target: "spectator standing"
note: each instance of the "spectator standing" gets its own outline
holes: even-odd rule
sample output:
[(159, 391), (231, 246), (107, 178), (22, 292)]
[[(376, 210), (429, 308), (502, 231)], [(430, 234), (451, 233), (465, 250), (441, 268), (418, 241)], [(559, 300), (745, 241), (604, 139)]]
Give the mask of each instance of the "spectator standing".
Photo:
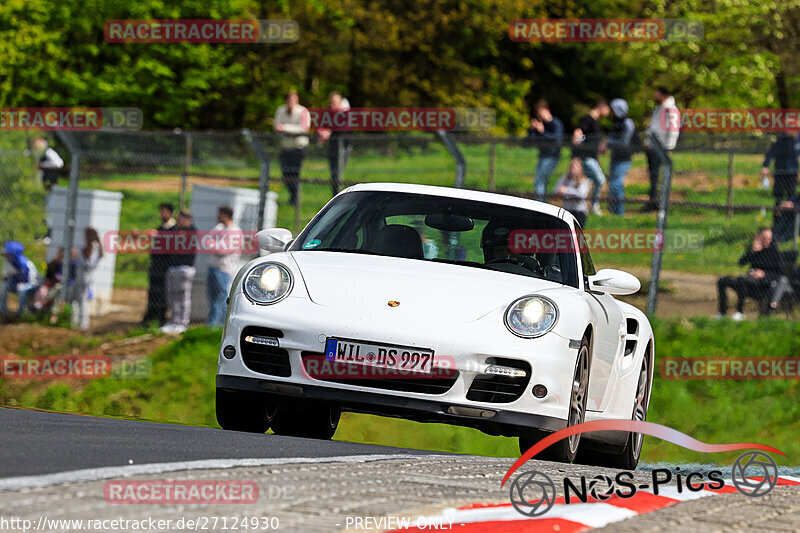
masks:
[(579, 120), (578, 128), (574, 129), (572, 142), (573, 146), (572, 155), (581, 159), (585, 175), (591, 180), (594, 185), (591, 200), (591, 209), (593, 214), (602, 216), (602, 211), (598, 202), (598, 198), (606, 179), (598, 160), (599, 150), (603, 135), (603, 130), (599, 122), (601, 118), (609, 117), (610, 108), (607, 102), (602, 99), (597, 101), (589, 113)]
[[(671, 153), (676, 146), (679, 137), (680, 113), (673, 98), (665, 87), (661, 86), (655, 90), (653, 99), (656, 105), (652, 113), (646, 133), (645, 146), (650, 182), (649, 199), (642, 211), (657, 211), (659, 206), (658, 190), (660, 169), (664, 167), (665, 179), (670, 176), (672, 166)], [(663, 151), (657, 149), (651, 145), (650, 136), (655, 137), (662, 147)]]
[(41, 177), (43, 186), (48, 193), (57, 182), (61, 170), (64, 166), (63, 160), (55, 150), (49, 146), (47, 140), (42, 137), (36, 137), (33, 142), (33, 147), (36, 153), (41, 153), (38, 166), (42, 173)]
[(537, 146), (539, 150), (534, 186), (536, 197), (539, 201), (544, 201), (550, 177), (559, 163), (561, 148), (564, 136), (564, 127), (562, 121), (553, 115), (546, 100), (540, 100), (534, 108), (534, 114), (530, 121), (530, 125), (524, 143), (528, 145)]
[(283, 180), (289, 190), (291, 206), (296, 204), (302, 164), (305, 156), (305, 151), (309, 141), (307, 133), (309, 132), (310, 120), (307, 108), (299, 104), (299, 97), (297, 91), (291, 90), (286, 94), (286, 103), (278, 108), (275, 115), (274, 124), (275, 131), (280, 134), (280, 148), (279, 159)]
[[(330, 129), (325, 128), (317, 130), (321, 142), (328, 142), (327, 149), (331, 179), (332, 193), (335, 197), (339, 190), (341, 177), (339, 174), (340, 160), (339, 143), (343, 143), (343, 156), (342, 169), (346, 165), (353, 148), (342, 131), (334, 131)], [(330, 112), (344, 112), (350, 109), (350, 105), (348, 100), (343, 98), (339, 92), (332, 92), (330, 95)]]
[(798, 173), (800, 153), (800, 134), (794, 135), (790, 132), (782, 132), (766, 153), (761, 173), (763, 178), (768, 178), (770, 165), (774, 160), (774, 179), (773, 194), (777, 205), (786, 200), (790, 200), (795, 196), (798, 182)]
[(773, 232), (775, 241), (778, 243), (786, 242), (794, 239), (795, 235), (795, 226), (798, 222), (797, 219), (800, 215), (796, 210), (800, 205), (800, 194), (796, 193), (789, 198), (780, 202), (775, 208), (773, 219)]
[[(166, 286), (168, 306), (170, 313), (170, 318), (167, 324), (162, 327), (161, 331), (165, 333), (182, 333), (186, 330), (190, 320), (191, 308), (191, 291), (193, 280), (196, 274), (195, 262), (196, 250), (187, 249), (171, 255), (171, 262), (166, 274)], [(186, 210), (181, 210), (177, 218), (176, 235), (181, 234), (186, 238), (182, 241), (188, 243), (192, 234), (196, 229), (192, 221), (192, 214)]]
[(714, 318), (721, 318), (726, 315), (728, 307), (726, 288), (732, 288), (738, 297), (736, 311), (732, 316), (732, 320), (739, 321), (744, 319), (743, 310), (745, 297), (760, 299), (769, 295), (772, 283), (777, 282), (783, 273), (781, 256), (773, 240), (773, 234), (771, 228), (761, 227), (758, 231), (750, 247), (739, 259), (738, 265), (751, 265), (747, 275), (738, 277), (728, 276), (721, 277), (718, 281), (718, 313)]
[(38, 285), (38, 272), (33, 262), (24, 255), (24, 245), (16, 241), (6, 241), (4, 248), (3, 279), (2, 294), (0, 294), (0, 316), (4, 319), (8, 318), (7, 300), (10, 293), (18, 294), (18, 306), (16, 315), (20, 316), (27, 308), (29, 295), (33, 295)]
[(624, 204), (620, 200), (625, 199), (625, 179), (632, 165), (631, 157), (633, 152), (637, 149), (639, 140), (634, 122), (628, 115), (629, 105), (624, 99), (618, 98), (611, 101), (610, 105), (613, 115), (613, 123), (612, 128), (608, 135), (607, 146), (610, 150), (609, 189), (609, 208), (612, 213), (622, 215), (625, 211)]
[[(149, 284), (147, 309), (140, 325), (146, 326), (153, 321), (157, 321), (159, 326), (165, 324), (167, 306), (165, 294), (166, 286), (166, 272), (169, 266), (170, 259), (168, 255), (154, 251), (150, 253), (150, 265), (148, 271), (148, 280)], [(159, 207), (159, 214), (162, 224), (155, 230), (159, 233), (171, 231), (175, 228), (176, 222), (173, 217), (174, 207), (171, 203), (161, 203)]]
[[(223, 253), (211, 255), (209, 264), (207, 282), (207, 293), (209, 309), (208, 325), (213, 326), (222, 325), (226, 310), (226, 301), (231, 282), (240, 265), (240, 253)], [(234, 223), (232, 207), (223, 206), (218, 209), (218, 223), (212, 230), (217, 231), (241, 231), (239, 227)]]
[(87, 226), (84, 230), (84, 249), (72, 253), (76, 262), (75, 283), (72, 299), (72, 326), (77, 327), (82, 331), (87, 331), (89, 327), (89, 318), (88, 301), (94, 272), (103, 255), (102, 245), (97, 231), (92, 226)]
[(589, 182), (583, 171), (583, 167), (580, 158), (571, 158), (568, 173), (561, 176), (555, 185), (553, 191), (562, 201), (562, 207), (573, 215), (577, 220), (581, 227), (584, 227), (587, 219), (588, 212), (587, 201), (589, 194)]

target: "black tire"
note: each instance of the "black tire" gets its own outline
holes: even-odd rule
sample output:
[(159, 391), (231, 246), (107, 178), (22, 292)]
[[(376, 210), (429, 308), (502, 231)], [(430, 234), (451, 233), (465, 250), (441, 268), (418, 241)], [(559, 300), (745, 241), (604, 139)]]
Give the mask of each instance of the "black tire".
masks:
[(228, 430), (255, 433), (265, 433), (269, 428), (269, 423), (265, 399), (260, 395), (228, 391), (217, 389), (216, 394), (216, 415), (218, 423), (223, 429)]
[[(610, 453), (592, 449), (582, 450), (579, 458), (581, 463), (593, 465), (632, 471), (637, 467), (641, 453), (643, 435), (638, 433), (629, 433), (622, 452)], [(650, 378), (650, 361), (648, 349), (645, 353), (639, 377), (632, 416), (633, 420), (645, 421), (652, 385)]]
[[(579, 349), (571, 387), (570, 404), (567, 427), (584, 422), (586, 410), (590, 365), (590, 343), (588, 337), (584, 336)], [(574, 435), (551, 445), (536, 456), (542, 459), (566, 463), (573, 463), (577, 455), (581, 435)], [(536, 443), (551, 433), (536, 429), (527, 429), (520, 434), (519, 441), (520, 453), (523, 454)]]
[(271, 426), (275, 434), (289, 436), (311, 438), (323, 440), (330, 440), (335, 433), (340, 419), (341, 411), (338, 406), (325, 402), (315, 402), (281, 401), (270, 405), (267, 410), (271, 418)]

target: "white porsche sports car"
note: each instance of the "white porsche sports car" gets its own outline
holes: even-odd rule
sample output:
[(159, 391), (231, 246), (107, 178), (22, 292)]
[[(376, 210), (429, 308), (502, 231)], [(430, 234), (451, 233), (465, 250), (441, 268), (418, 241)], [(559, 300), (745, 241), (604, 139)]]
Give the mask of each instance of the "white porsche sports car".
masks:
[[(269, 253), (248, 263), (238, 273), (231, 288), (216, 377), (218, 423), (226, 429), (264, 433), (270, 426), (275, 433), (328, 439), (334, 435), (342, 410), (469, 426), (493, 435), (518, 436), (522, 452), (549, 433), (588, 420), (646, 418), (653, 372), (654, 349), (652, 328), (643, 312), (613, 298), (612, 294), (631, 294), (641, 288), (637, 277), (617, 270), (595, 270), (589, 253), (581, 248), (582, 231), (571, 214), (555, 205), (497, 194), (430, 186), (395, 184), (362, 184), (346, 189), (331, 200), (295, 239), (287, 229), (269, 229), (258, 233), (259, 247)], [(548, 458), (566, 462), (583, 461), (630, 469), (637, 465), (642, 443), (641, 434), (595, 432), (568, 438), (546, 449)], [(528, 245), (534, 236), (559, 236), (561, 245), (547, 248)]]

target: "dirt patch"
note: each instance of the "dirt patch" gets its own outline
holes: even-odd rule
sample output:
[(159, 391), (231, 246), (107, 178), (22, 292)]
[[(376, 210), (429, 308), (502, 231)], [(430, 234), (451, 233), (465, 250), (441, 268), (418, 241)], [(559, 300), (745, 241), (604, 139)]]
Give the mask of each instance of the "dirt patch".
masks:
[[(727, 186), (728, 181), (727, 176), (712, 174), (705, 172), (679, 171), (673, 174), (672, 183), (673, 188), (686, 188), (695, 191), (710, 191), (715, 188), (723, 186)], [(637, 167), (632, 169), (625, 178), (626, 185), (636, 184), (637, 185), (649, 185), (649, 175), (646, 167)], [(747, 188), (756, 188), (760, 187), (760, 177), (747, 174), (734, 174), (733, 179), (733, 184), (735, 189)]]
[[(151, 180), (116, 180), (104, 182), (103, 189), (108, 190), (124, 190), (154, 192), (173, 192), (180, 191), (181, 187), (181, 178), (166, 176)], [(223, 187), (241, 187), (245, 185), (253, 184), (257, 183), (257, 180), (249, 180), (218, 178), (190, 178), (187, 180), (188, 184), (188, 190), (191, 190), (191, 186), (195, 184)]]
[[(695, 316), (712, 316), (717, 313), (717, 276), (710, 274), (704, 274), (690, 273), (678, 271), (665, 270), (660, 273), (660, 284), (667, 289), (659, 293), (657, 304), (657, 317), (662, 318), (686, 317)], [(643, 284), (642, 290), (633, 295), (618, 298), (644, 311), (647, 303), (647, 287)], [(624, 269), (644, 281), (650, 278), (650, 268), (631, 268)], [(758, 316), (758, 305), (751, 299), (747, 299), (745, 305), (745, 314), (753, 318)], [(729, 302), (735, 302), (735, 298)]]

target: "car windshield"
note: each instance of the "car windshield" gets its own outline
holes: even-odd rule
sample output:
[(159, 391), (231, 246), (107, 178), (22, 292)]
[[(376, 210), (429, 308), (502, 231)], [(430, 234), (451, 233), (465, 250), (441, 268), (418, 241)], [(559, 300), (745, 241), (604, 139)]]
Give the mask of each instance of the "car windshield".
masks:
[(313, 222), (298, 237), (291, 247), (292, 251), (330, 251), (390, 256), (400, 258), (449, 263), (539, 278), (577, 287), (578, 277), (575, 253), (570, 251), (520, 252), (510, 241), (515, 231), (525, 231), (563, 233), (569, 231), (569, 226), (557, 217), (534, 211), (492, 203), (423, 194), (381, 191), (357, 191), (341, 195), (329, 204)]

